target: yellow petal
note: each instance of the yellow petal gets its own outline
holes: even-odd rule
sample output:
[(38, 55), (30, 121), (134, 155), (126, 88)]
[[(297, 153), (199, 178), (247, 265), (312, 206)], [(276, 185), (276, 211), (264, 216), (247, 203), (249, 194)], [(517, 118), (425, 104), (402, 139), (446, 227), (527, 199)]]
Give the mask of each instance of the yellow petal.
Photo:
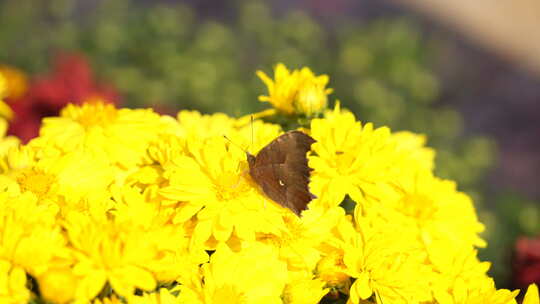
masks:
[(79, 282), (76, 293), (76, 298), (85, 300), (90, 299), (96, 296), (106, 283), (106, 276), (104, 271), (100, 270), (96, 270), (88, 275)]
[(537, 285), (533, 283), (534, 284), (529, 285), (523, 301), (523, 304), (539, 304), (540, 302), (540, 298), (538, 289)]
[(269, 91), (273, 89), (273, 84), (274, 86), (273, 80), (262, 71), (257, 71), (256, 74), (265, 84), (269, 89)]
[(370, 286), (369, 282), (369, 278), (367, 274), (365, 273), (361, 273), (355, 283), (356, 287), (356, 290), (358, 294), (361, 299), (365, 299), (369, 298), (372, 294), (373, 292)]
[(147, 271), (135, 266), (128, 266), (117, 269), (110, 277), (110, 281), (111, 285), (115, 291), (119, 294), (123, 296), (127, 296), (133, 293), (136, 287), (147, 291), (155, 288), (156, 282), (152, 274)]

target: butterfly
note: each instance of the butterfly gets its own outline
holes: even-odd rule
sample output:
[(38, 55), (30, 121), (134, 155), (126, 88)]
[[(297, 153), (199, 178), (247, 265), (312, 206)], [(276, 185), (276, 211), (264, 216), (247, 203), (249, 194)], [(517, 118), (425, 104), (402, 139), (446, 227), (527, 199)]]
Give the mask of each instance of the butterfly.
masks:
[(310, 193), (308, 186), (310, 175), (312, 169), (308, 167), (306, 153), (311, 149), (311, 145), (316, 142), (311, 136), (299, 131), (289, 131), (276, 138), (266, 146), (255, 156), (246, 151), (249, 168), (249, 173), (254, 181), (261, 187), (263, 191), (270, 199), (300, 215), (301, 211), (306, 209), (308, 204), (315, 196)]

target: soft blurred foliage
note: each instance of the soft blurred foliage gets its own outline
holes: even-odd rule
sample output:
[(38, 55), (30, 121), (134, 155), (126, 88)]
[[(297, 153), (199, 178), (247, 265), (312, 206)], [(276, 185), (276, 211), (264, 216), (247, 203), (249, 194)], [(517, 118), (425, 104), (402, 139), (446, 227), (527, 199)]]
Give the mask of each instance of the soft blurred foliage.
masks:
[[(362, 121), (373, 121), (377, 126), (388, 125), (394, 130), (406, 129), (428, 135), (428, 145), (437, 149), (437, 175), (457, 180), (460, 189), (472, 194), (480, 209), (484, 205), (482, 192), (486, 189), (484, 177), (496, 158), (496, 147), (490, 138), (465, 134), (463, 118), (455, 108), (439, 102), (440, 82), (430, 66), (431, 59), (437, 56), (436, 40), (428, 35), (412, 20), (401, 18), (362, 20), (346, 18), (324, 25), (303, 11), (290, 10), (277, 14), (264, 1), (231, 1), (232, 8), (220, 17), (202, 19), (195, 10), (186, 4), (121, 0), (109, 1), (87, 1), (65, 0), (35, 1), (5, 0), (0, 3), (0, 61), (20, 68), (32, 74), (47, 71), (50, 57), (59, 51), (79, 51), (88, 57), (101, 80), (116, 86), (126, 104), (133, 107), (152, 106), (162, 111), (172, 113), (180, 109), (196, 109), (206, 112), (222, 111), (235, 116), (261, 110), (266, 106), (257, 101), (257, 96), (266, 93), (264, 86), (253, 71), (260, 69), (271, 74), (274, 63), (281, 62), (292, 68), (308, 66), (316, 73), (330, 75), (330, 87), (335, 89), (330, 99), (338, 99), (348, 108), (352, 109)], [(490, 247), (486, 253), (488, 260), (503, 259), (501, 244), (507, 247), (517, 230), (510, 231), (508, 221), (501, 223), (499, 215), (485, 207), (481, 213), (488, 226), (487, 236)], [(509, 275), (501, 269), (499, 278)], [(511, 217), (521, 213), (514, 208)]]

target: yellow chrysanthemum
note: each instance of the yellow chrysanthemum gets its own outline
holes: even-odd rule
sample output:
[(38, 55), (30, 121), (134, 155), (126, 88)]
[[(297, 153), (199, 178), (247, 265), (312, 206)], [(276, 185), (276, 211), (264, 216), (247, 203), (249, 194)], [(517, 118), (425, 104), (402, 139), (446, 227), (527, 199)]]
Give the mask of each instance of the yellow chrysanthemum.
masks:
[(484, 227), (477, 219), (475, 210), (471, 199), (465, 194), (457, 191), (455, 183), (447, 180), (442, 180), (435, 177), (428, 171), (421, 170), (411, 174), (402, 174), (401, 178), (391, 184), (392, 190), (381, 191), (379, 197), (380, 203), (374, 206), (357, 205), (355, 209), (355, 218), (360, 218), (367, 212), (376, 212), (381, 220), (390, 221), (415, 230), (418, 240), (425, 242), (430, 242), (437, 239), (444, 239), (450, 244), (463, 244), (479, 246), (485, 246), (485, 241), (480, 238), (478, 234), (483, 231)]
[(179, 298), (181, 303), (230, 304), (234, 303), (251, 304), (282, 303), (281, 297), (287, 280), (287, 268), (285, 263), (279, 260), (278, 253), (271, 247), (256, 243), (249, 243), (239, 252), (233, 252), (225, 245), (220, 245), (210, 259), (209, 263), (202, 266), (201, 279), (193, 281), (181, 281)]
[(148, 291), (154, 289), (158, 280), (167, 282), (179, 278), (189, 279), (194, 268), (208, 260), (203, 248), (189, 247), (189, 240), (183, 227), (168, 223), (169, 216), (160, 214), (160, 206), (145, 200), (145, 196), (134, 189), (126, 186), (114, 189), (111, 193), (115, 207), (100, 216), (93, 217), (86, 213), (72, 212), (68, 214), (64, 227), (69, 238), (69, 243), (74, 251), (75, 261), (72, 273), (77, 277), (77, 285), (75, 289), (75, 296), (78, 301), (85, 301), (93, 298), (103, 287), (107, 281), (116, 293), (125, 297), (131, 296), (136, 288)]
[(470, 245), (458, 245), (442, 240), (437, 240), (426, 245), (428, 260), (435, 275), (432, 285), (433, 294), (435, 299), (440, 303), (470, 303), (465, 301), (468, 297), (479, 297), (490, 290), (495, 291), (487, 280), (489, 279), (486, 274), (490, 266), (488, 262), (480, 262), (477, 257), (477, 251)]
[(81, 106), (69, 105), (61, 111), (61, 116), (44, 118), (39, 138), (34, 140), (36, 145), (54, 147), (64, 152), (79, 150), (89, 151), (109, 160), (113, 164), (117, 164), (125, 168), (130, 168), (140, 163), (146, 155), (148, 144), (157, 139), (160, 133), (170, 133), (176, 131), (171, 129), (172, 121), (165, 116), (161, 117), (150, 109), (116, 109), (112, 104), (99, 103), (87, 104)]
[(106, 160), (96, 155), (80, 151), (74, 151), (58, 156), (47, 156), (39, 155), (42, 151), (29, 146), (23, 146), (11, 149), (3, 161), (5, 176), (10, 182), (12, 191), (19, 193), (29, 192), (36, 196), (42, 203), (57, 204), (63, 215), (70, 210), (87, 210), (93, 212), (102, 212), (110, 207), (107, 202), (110, 195), (107, 191), (108, 186), (112, 183), (115, 171)]
[(6, 81), (6, 96), (13, 99), (17, 99), (21, 97), (26, 93), (28, 86), (28, 81), (26, 75), (20, 70), (11, 66), (4, 65), (0, 65), (0, 75), (4, 76)]
[(369, 123), (363, 126), (357, 121), (352, 113), (340, 110), (339, 103), (334, 110), (327, 113), (325, 118), (311, 120), (311, 135), (316, 141), (312, 146), (312, 151), (316, 154), (309, 157), (309, 166), (314, 169), (311, 176), (310, 190), (317, 196), (325, 195), (330, 202), (335, 205), (341, 203), (347, 194), (357, 202), (363, 202), (367, 200), (377, 200), (377, 184), (393, 180), (404, 163), (400, 161), (403, 156), (396, 148), (395, 141), (391, 138), (389, 129), (385, 127), (374, 129), (373, 125)]
[(432, 299), (429, 287), (432, 280), (432, 273), (430, 268), (424, 264), (426, 256), (413, 242), (413, 234), (404, 227), (397, 227), (391, 224), (386, 227), (372, 226), (369, 222), (377, 219), (366, 219), (355, 230), (350, 226), (342, 227), (342, 247), (344, 251), (343, 259), (347, 274), (356, 279), (350, 288), (350, 301), (356, 304), (373, 296), (377, 302), (386, 303), (401, 303), (405, 304), (426, 302)]
[(257, 75), (266, 85), (269, 92), (269, 96), (260, 96), (258, 100), (271, 103), (273, 107), (282, 113), (287, 115), (296, 114), (302, 114), (307, 116), (311, 116), (324, 110), (327, 106), (327, 95), (331, 93), (332, 89), (326, 87), (329, 80), (328, 75), (315, 76), (309, 68), (305, 67), (300, 70), (294, 70), (290, 72), (285, 65), (280, 63), (275, 67), (273, 80), (262, 71), (257, 71)]
[(138, 230), (142, 233), (146, 233), (152, 237), (152, 244), (159, 254), (157, 257), (147, 262), (146, 266), (153, 274), (157, 280), (168, 282), (183, 276), (189, 276), (195, 266), (208, 261), (208, 255), (201, 247), (189, 246), (189, 240), (188, 236), (191, 232), (186, 230), (183, 226), (170, 224), (173, 215), (172, 210), (168, 207), (147, 199), (147, 195), (141, 193), (135, 188), (125, 186), (123, 187), (114, 187), (111, 191), (115, 204), (114, 209), (107, 213), (114, 218), (116, 225)]
[[(187, 221), (196, 216), (193, 234), (193, 243), (205, 243), (211, 250), (215, 245), (215, 241), (227, 241), (234, 236), (244, 240), (254, 240), (256, 232), (276, 234), (283, 225), (282, 216), (291, 212), (271, 200), (259, 190), (257, 185), (252, 181), (247, 170), (246, 153), (221, 136), (193, 141), (187, 141), (186, 154), (177, 156), (165, 170), (164, 176), (168, 179), (170, 185), (161, 189), (160, 194), (170, 200), (180, 201), (177, 215), (174, 221), (180, 223)], [(256, 144), (266, 144), (278, 135), (279, 127), (261, 124), (256, 130)], [(246, 128), (229, 136), (240, 145), (249, 140), (251, 132)]]
[(238, 238), (251, 240), (255, 239), (255, 232), (275, 232), (277, 228), (283, 225), (282, 216), (284, 210), (271, 201), (257, 189), (255, 184), (251, 181), (246, 170), (245, 154), (236, 147), (229, 147), (223, 138), (216, 137), (203, 143), (199, 151), (200, 160), (186, 156), (177, 157), (174, 167), (170, 167), (165, 173), (169, 178), (170, 185), (162, 190), (161, 194), (168, 199), (184, 202), (179, 205), (175, 222), (184, 222), (196, 215), (196, 222), (194, 230), (193, 241), (197, 243), (204, 243), (212, 238), (218, 241), (226, 241), (232, 237), (233, 229)]
[(291, 214), (285, 217), (285, 223), (284, 228), (278, 235), (266, 234), (259, 234), (257, 238), (258, 241), (275, 246), (280, 253), (280, 258), (288, 263), (289, 270), (294, 271), (299, 270), (313, 272), (321, 258), (321, 253), (319, 249), (323, 242), (332, 237), (331, 231), (342, 219), (345, 216), (344, 209), (337, 207), (326, 209), (314, 204), (313, 207), (303, 212), (301, 217)]
[(56, 221), (58, 210), (57, 205), (45, 204), (40, 204), (35, 196), (28, 192), (13, 197), (9, 192), (1, 192), (0, 197), (0, 217), (0, 258), (9, 261), (15, 265), (21, 267), (27, 272), (35, 276), (39, 276), (50, 268), (71, 263), (70, 250), (66, 243), (66, 239)]
[(73, 247), (76, 261), (72, 272), (79, 278), (74, 296), (79, 300), (91, 300), (104, 286), (108, 281), (118, 295), (127, 296), (132, 295), (136, 287), (145, 290), (153, 290), (156, 285), (156, 279), (147, 266), (158, 256), (152, 234), (140, 229), (132, 229), (114, 224), (105, 220), (93, 220), (82, 214), (73, 213), (67, 218), (66, 227), (70, 243)]

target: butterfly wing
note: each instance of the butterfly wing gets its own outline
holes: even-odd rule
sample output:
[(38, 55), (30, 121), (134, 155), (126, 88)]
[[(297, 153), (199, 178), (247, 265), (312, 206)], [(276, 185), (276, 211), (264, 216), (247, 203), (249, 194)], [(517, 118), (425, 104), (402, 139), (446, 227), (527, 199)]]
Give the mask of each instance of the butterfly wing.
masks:
[(257, 156), (249, 161), (250, 169), (250, 173), (253, 179), (259, 184), (266, 195), (283, 206), (288, 208), (298, 214), (305, 209), (308, 203), (313, 197), (308, 188), (310, 169), (307, 165), (307, 161), (306, 154), (315, 140), (306, 134), (298, 131), (290, 131), (278, 137), (260, 151)]

